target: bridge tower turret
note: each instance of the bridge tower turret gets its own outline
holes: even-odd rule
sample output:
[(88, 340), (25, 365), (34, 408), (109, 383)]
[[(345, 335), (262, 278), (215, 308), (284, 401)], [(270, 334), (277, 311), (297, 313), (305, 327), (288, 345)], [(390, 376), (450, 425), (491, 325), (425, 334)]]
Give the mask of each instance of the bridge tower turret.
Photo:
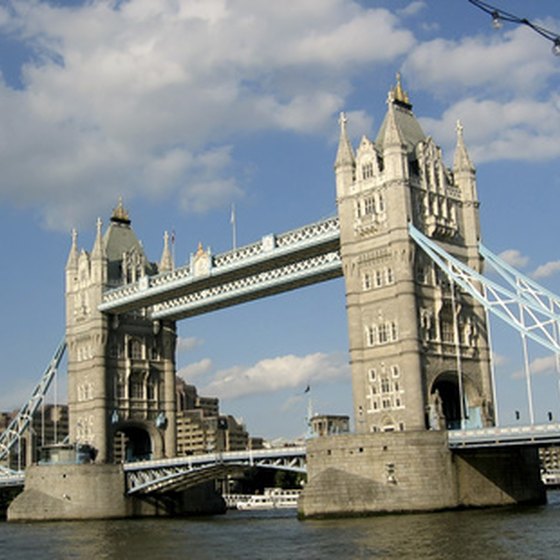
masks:
[(355, 421), (357, 432), (439, 429), (446, 427), (487, 425), (492, 423), (492, 398), (485, 312), (477, 303), (453, 289), (437, 268), (415, 245), (408, 232), (411, 223), (425, 234), (441, 243), (447, 251), (478, 269), (482, 266), (477, 248), (480, 233), (475, 175), (460, 130), (453, 172), (445, 167), (441, 150), (422, 130), (412, 111), (412, 105), (397, 75), (397, 85), (389, 92), (386, 113), (375, 142), (363, 136), (350, 164), (351, 146), (347, 138), (344, 118), (341, 122), (341, 133), (335, 168), (343, 269), (345, 278)]
[(134, 233), (127, 213), (120, 201), (103, 236), (101, 219), (97, 223), (97, 231), (91, 254), (83, 250), (78, 252), (76, 231), (72, 236), (72, 244), (66, 267), (66, 338), (68, 346), (68, 395), (70, 442), (88, 445), (96, 451), (96, 461), (111, 462), (123, 451), (130, 456), (174, 457), (176, 449), (175, 418), (175, 350), (176, 330), (174, 321), (152, 321), (143, 311), (119, 315), (105, 315), (98, 310), (105, 290), (140, 280), (145, 276), (157, 273), (157, 266), (147, 260), (141, 244)]

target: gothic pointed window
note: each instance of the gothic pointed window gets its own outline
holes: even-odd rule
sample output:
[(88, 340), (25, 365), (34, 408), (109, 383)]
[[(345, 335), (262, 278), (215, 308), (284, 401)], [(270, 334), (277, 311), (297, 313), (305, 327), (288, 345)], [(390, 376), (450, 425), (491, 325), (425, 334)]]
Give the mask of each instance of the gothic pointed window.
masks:
[(389, 285), (394, 283), (394, 273), (392, 268), (391, 267), (387, 267), (385, 270), (385, 279), (387, 284)]
[(371, 162), (367, 162), (362, 165), (362, 179), (365, 180), (370, 178), (373, 177), (373, 163)]
[(372, 215), (376, 213), (376, 210), (375, 201), (374, 197), (368, 197), (364, 199), (364, 214), (367, 215)]
[(135, 399), (139, 400), (144, 399), (144, 385), (143, 380), (144, 376), (142, 371), (134, 371), (130, 374), (129, 383), (129, 394), (131, 399)]
[(379, 343), (380, 344), (384, 344), (388, 342), (389, 338), (388, 325), (383, 323), (379, 325), (378, 337)]
[(142, 359), (143, 357), (142, 346), (142, 342), (138, 339), (134, 338), (129, 341), (129, 358), (134, 359)]
[(378, 340), (378, 330), (376, 325), (371, 325), (366, 328), (366, 337), (367, 345), (369, 346), (375, 346)]

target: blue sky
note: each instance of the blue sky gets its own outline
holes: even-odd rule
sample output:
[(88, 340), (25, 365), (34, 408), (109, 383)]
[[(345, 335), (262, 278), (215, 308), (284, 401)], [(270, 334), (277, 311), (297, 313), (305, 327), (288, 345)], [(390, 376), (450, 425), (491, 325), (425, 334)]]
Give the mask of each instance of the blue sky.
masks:
[[(79, 246), (90, 251), (98, 215), (106, 221), (121, 194), (150, 260), (159, 260), (164, 230), (176, 231), (176, 264), (185, 263), (200, 241), (217, 253), (231, 248), (230, 207), (235, 202), (239, 245), (335, 214), (333, 163), (338, 135), (337, 114), (346, 110), (354, 145), (363, 133), (374, 138), (384, 114), (386, 96), (399, 70), (423, 129), (440, 144), (449, 163), (453, 153), (456, 119), (462, 119), (466, 143), (477, 168), (484, 244), (556, 292), (560, 292), (559, 209), (560, 197), (560, 58), (551, 55), (551, 44), (528, 29), (507, 24), (495, 32), (488, 16), (464, 0), (406, 1), (299, 0), (287, 4), (254, 0), (181, 0), (77, 1), (0, 0), (0, 208), (1, 310), (0, 410), (18, 407), (29, 396), (64, 331), (63, 273), (73, 226), (79, 230)], [(204, 394), (220, 396), (223, 411), (242, 417), (253, 435), (294, 437), (304, 433), (307, 401), (302, 392), (309, 383), (315, 411), (351, 414), (346, 322), (342, 279), (181, 322), (178, 361), (181, 374)], [(498, 384), (504, 396), (502, 412), (506, 424), (516, 408), (527, 414), (515, 334), (495, 330)], [(558, 381), (550, 358), (533, 348), (538, 413), (553, 409), (558, 415)], [(533, 2), (496, 0), (495, 5), (560, 33), (560, 6), (556, 0)]]

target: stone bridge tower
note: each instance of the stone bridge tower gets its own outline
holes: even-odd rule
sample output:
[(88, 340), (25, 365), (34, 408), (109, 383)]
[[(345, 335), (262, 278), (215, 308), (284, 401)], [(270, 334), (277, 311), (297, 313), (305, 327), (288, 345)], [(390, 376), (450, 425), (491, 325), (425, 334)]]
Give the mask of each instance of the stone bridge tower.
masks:
[[(92, 446), (98, 462), (110, 462), (120, 458), (123, 451), (129, 458), (174, 456), (176, 452), (175, 391), (175, 354), (176, 328), (174, 322), (152, 321), (141, 310), (117, 316), (102, 314), (98, 309), (104, 291), (135, 281), (158, 272), (158, 266), (148, 261), (131, 225), (127, 212), (120, 201), (114, 211), (107, 229), (103, 236), (101, 220), (98, 220), (96, 237), (91, 253), (77, 249), (77, 233), (73, 233), (72, 244), (66, 267), (66, 337), (68, 348), (68, 397), (70, 442)], [(159, 267), (160, 271), (171, 269), (172, 263), (166, 237), (164, 250)]]
[(458, 123), (456, 151), (452, 170), (444, 165), (441, 149), (422, 130), (412, 111), (412, 106), (397, 76), (397, 86), (389, 92), (386, 115), (375, 141), (363, 137), (355, 153), (347, 135), (345, 116), (341, 116), (339, 145), (335, 165), (338, 212), (340, 218), (342, 259), (346, 286), (355, 421), (357, 432), (407, 431), (465, 426), (478, 427), (494, 423), (487, 326), (484, 308), (452, 287), (447, 279), (412, 241), (407, 230), (410, 223), (479, 272), (483, 264), (477, 249), (480, 234), (475, 172), (463, 142), (462, 129)]

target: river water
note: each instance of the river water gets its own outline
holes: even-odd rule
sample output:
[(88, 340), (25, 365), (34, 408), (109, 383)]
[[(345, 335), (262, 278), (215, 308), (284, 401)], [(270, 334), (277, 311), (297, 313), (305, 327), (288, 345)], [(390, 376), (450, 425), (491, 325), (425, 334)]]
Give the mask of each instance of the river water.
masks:
[(0, 523), (0, 559), (19, 560), (39, 559), (58, 560), (148, 560), (282, 559), (425, 559), (560, 559), (560, 492), (550, 492), (547, 506), (499, 508), (423, 514), (387, 515), (359, 519), (298, 521), (293, 510), (280, 510), (265, 512), (230, 511), (226, 515), (195, 519), (157, 519), (19, 524)]

